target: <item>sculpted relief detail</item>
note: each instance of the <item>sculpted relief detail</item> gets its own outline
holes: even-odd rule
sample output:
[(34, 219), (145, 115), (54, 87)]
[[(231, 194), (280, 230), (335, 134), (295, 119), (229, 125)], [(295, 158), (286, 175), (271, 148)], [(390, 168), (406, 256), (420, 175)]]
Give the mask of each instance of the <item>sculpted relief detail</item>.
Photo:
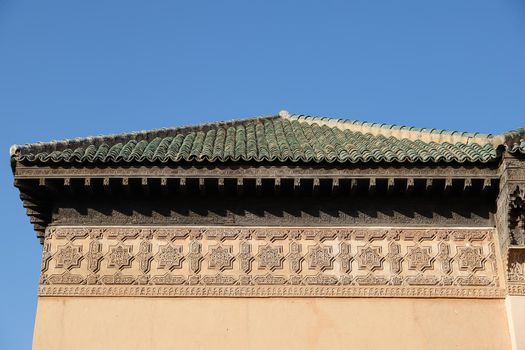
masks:
[(508, 251), (507, 277), (508, 281), (508, 288), (509, 294), (514, 295), (525, 295), (525, 249), (520, 248), (516, 247), (510, 247)]
[[(259, 296), (350, 297), (354, 296), (498, 298), (504, 295), (503, 274), (497, 263), (494, 230), (489, 228), (369, 228), (347, 227), (146, 227), (73, 227), (59, 226), (48, 229), (44, 244), (40, 296), (71, 295), (96, 296)], [(524, 268), (525, 260), (518, 256), (508, 270), (509, 277), (525, 285)]]

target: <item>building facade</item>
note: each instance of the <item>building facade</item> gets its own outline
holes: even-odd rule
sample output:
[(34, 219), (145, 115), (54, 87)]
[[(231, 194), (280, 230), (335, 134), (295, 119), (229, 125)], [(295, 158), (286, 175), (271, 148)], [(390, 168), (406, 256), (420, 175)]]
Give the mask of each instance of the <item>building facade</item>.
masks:
[(42, 246), (42, 266), (33, 349), (227, 349), (379, 349), (525, 349), (525, 145), (523, 128), (499, 135), (454, 132), (297, 115), (282, 111), (278, 115), (185, 127), (13, 146), (10, 151), (15, 184)]

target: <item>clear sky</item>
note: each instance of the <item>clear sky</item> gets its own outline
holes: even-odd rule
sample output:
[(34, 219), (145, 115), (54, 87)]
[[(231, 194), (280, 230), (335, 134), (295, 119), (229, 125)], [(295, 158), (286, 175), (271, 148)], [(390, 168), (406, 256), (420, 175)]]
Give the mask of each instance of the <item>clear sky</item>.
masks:
[(497, 133), (525, 125), (525, 0), (357, 1), (131, 1), (54, 1), (0, 0), (0, 174), (0, 212), (2, 216), (2, 247), (0, 255), (0, 349), (29, 349), (33, 330), (41, 249), (12, 183), (8, 152), (10, 144), (147, 129), (276, 113), (283, 108), (295, 113), (338, 117), (428, 127)]

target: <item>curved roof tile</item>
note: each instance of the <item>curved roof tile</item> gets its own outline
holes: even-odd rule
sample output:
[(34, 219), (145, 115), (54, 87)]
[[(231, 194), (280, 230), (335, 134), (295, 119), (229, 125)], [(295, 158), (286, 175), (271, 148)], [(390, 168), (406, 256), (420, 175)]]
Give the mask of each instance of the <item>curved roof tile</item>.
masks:
[[(285, 113), (280, 115), (170, 129), (163, 129), (141, 132), (16, 146), (12, 147), (12, 158), (24, 162), (55, 163), (120, 163), (200, 161), (216, 162), (237, 161), (323, 162), (329, 163), (386, 162), (489, 162), (498, 158), (496, 136), (476, 133), (452, 132), (436, 129), (425, 129), (385, 124), (299, 115), (291, 116)], [(513, 137), (514, 143), (509, 146), (509, 151), (525, 153), (525, 139), (516, 139), (524, 134), (522, 128), (508, 133), (506, 137)]]

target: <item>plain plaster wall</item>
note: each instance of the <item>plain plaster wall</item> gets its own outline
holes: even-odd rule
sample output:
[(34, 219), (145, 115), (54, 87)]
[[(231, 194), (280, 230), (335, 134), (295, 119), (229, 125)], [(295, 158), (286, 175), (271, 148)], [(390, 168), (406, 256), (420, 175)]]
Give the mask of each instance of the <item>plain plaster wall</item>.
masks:
[(511, 349), (504, 299), (406, 299), (384, 298), (184, 298), (70, 297), (39, 297), (33, 344), (36, 350), (131, 349), (288, 349), (477, 349)]
[(514, 350), (525, 350), (525, 296), (508, 296), (506, 300), (507, 312), (509, 324), (509, 328), (511, 336), (512, 345)]

